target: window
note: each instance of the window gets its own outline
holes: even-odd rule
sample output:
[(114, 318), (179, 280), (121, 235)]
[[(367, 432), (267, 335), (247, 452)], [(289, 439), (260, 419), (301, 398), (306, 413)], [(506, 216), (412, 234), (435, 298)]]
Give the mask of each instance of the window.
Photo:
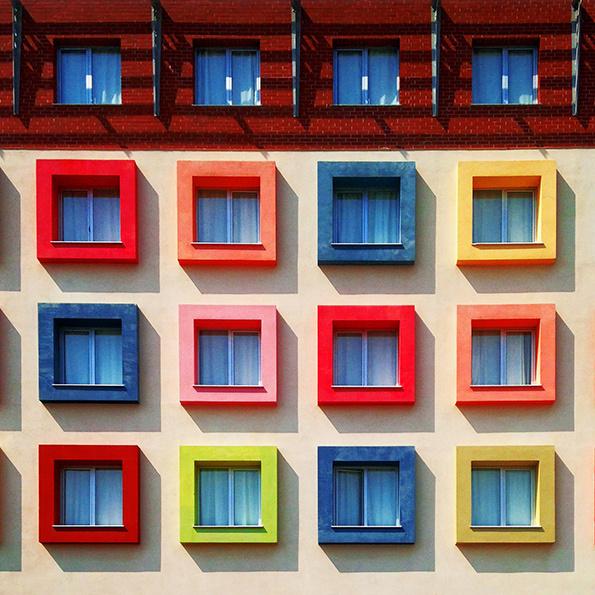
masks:
[(198, 49), (196, 55), (196, 102), (200, 105), (260, 105), (260, 59), (258, 50), (242, 49)]
[(199, 332), (198, 347), (199, 359), (198, 368), (200, 385), (241, 386), (260, 386), (260, 336), (258, 332), (235, 331), (220, 331), (206, 330)]
[(473, 96), (472, 101), (476, 104), (531, 104), (537, 102), (537, 50), (533, 48), (522, 47), (518, 48), (503, 48), (475, 47), (473, 53), (472, 92)]
[(197, 189), (197, 205), (196, 209), (197, 217), (196, 229), (198, 243), (219, 243), (256, 244), (260, 242), (259, 219), (259, 199), (257, 191), (245, 191), (215, 190)]
[(111, 47), (96, 47), (94, 48), (62, 48), (58, 50), (58, 103), (65, 104), (121, 104), (121, 68), (120, 49)]
[(60, 240), (70, 242), (120, 242), (120, 210), (119, 189), (105, 189), (75, 190), (63, 190), (61, 194), (61, 211)]
[(505, 468), (472, 468), (472, 526), (530, 526), (534, 524), (535, 508), (535, 469)]
[(398, 79), (398, 50), (394, 48), (370, 48), (368, 49), (345, 49), (335, 50), (334, 59), (335, 59), (334, 70), (335, 74), (334, 85), (335, 105), (398, 105), (399, 84)]
[(517, 191), (507, 190), (475, 190), (473, 194), (473, 243), (530, 243), (535, 241), (535, 218), (536, 208), (533, 190), (521, 190)]
[(260, 478), (260, 470), (247, 468), (197, 468), (197, 475), (197, 518), (199, 526), (262, 526), (261, 511)]

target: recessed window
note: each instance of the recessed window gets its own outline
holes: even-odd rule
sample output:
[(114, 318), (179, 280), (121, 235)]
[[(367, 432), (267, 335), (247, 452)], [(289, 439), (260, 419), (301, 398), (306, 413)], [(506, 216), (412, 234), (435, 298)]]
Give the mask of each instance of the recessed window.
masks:
[(536, 241), (536, 209), (535, 192), (531, 190), (473, 190), (473, 243), (531, 243)]
[(535, 524), (535, 469), (511, 468), (504, 468), (473, 468), (471, 479), (472, 498), (471, 509), (471, 526), (479, 526), (498, 527), (531, 526)]
[(104, 189), (74, 190), (63, 190), (61, 194), (60, 223), (60, 240), (70, 242), (120, 242), (120, 204), (119, 189)]
[(242, 49), (198, 49), (196, 55), (196, 102), (200, 105), (260, 105), (260, 63), (258, 50)]
[(229, 526), (238, 527), (262, 525), (261, 510), (261, 484), (260, 469), (250, 468), (198, 468), (197, 473), (197, 518), (199, 526)]
[(200, 243), (217, 243), (256, 244), (260, 242), (260, 208), (259, 195), (257, 191), (239, 191), (198, 189), (196, 193), (196, 241)]
[(524, 47), (519, 48), (483, 47), (473, 49), (472, 80), (472, 103), (477, 104), (531, 104), (537, 102), (537, 49)]
[(398, 105), (399, 86), (398, 81), (398, 50), (394, 48), (368, 48), (366, 49), (345, 49), (335, 50), (334, 79), (334, 85), (335, 105)]
[(120, 49), (111, 47), (101, 47), (99, 48), (62, 48), (58, 50), (58, 103), (65, 104), (121, 104), (121, 66)]

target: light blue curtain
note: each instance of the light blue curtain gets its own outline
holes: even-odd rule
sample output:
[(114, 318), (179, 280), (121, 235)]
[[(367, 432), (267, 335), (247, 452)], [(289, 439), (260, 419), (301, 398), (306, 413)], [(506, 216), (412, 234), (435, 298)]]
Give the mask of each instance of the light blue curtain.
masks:
[(202, 105), (227, 105), (226, 78), (227, 78), (226, 63), (226, 50), (199, 50), (197, 53), (197, 87), (196, 92), (197, 104)]
[(338, 526), (363, 526), (363, 471), (359, 470), (337, 469), (335, 473), (335, 521)]
[(120, 202), (118, 189), (93, 189), (93, 241), (120, 241)]
[(122, 480), (122, 469), (95, 469), (95, 525), (123, 525)]
[(472, 469), (472, 515), (471, 524), (483, 526), (501, 526), (500, 478), (500, 469)]
[(86, 87), (87, 61), (87, 55), (86, 50), (68, 49), (61, 49), (59, 52), (59, 102), (63, 104), (85, 104), (89, 102)]
[(197, 232), (198, 242), (215, 243), (226, 243), (229, 241), (228, 236), (228, 218), (227, 191), (223, 190), (197, 190)]
[(121, 330), (117, 329), (97, 329), (95, 332), (95, 384), (102, 384), (119, 385), (123, 384), (122, 357), (122, 339)]
[(62, 191), (62, 235), (61, 239), (64, 241), (90, 241), (89, 216), (89, 201), (87, 191)]
[(363, 341), (361, 333), (342, 333), (335, 336), (334, 381), (334, 385), (355, 386), (361, 386), (363, 382), (362, 357)]
[(374, 386), (394, 386), (397, 382), (397, 333), (388, 331), (369, 331), (367, 337), (367, 385)]
[(335, 202), (335, 216), (336, 234), (335, 241), (339, 243), (363, 243), (362, 225), (363, 215), (362, 211), (363, 195), (361, 192), (337, 192)]
[(501, 335), (500, 331), (474, 331), (472, 335), (472, 385), (501, 385)]
[(368, 50), (369, 76), (368, 74), (369, 103), (375, 105), (396, 105), (398, 100), (397, 93), (398, 63), (397, 49), (372, 49)]
[(473, 50), (472, 73), (472, 102), (482, 104), (503, 104), (502, 87), (502, 50), (498, 48), (477, 48)]
[(254, 192), (232, 192), (232, 243), (245, 243), (247, 244), (259, 242), (259, 202), (258, 193)]
[(528, 526), (532, 525), (533, 476), (533, 470), (523, 470), (509, 469), (505, 471), (506, 481), (506, 525)]
[(204, 385), (230, 385), (229, 373), (228, 331), (200, 331), (199, 336), (199, 384)]
[(345, 51), (336, 51), (336, 78), (335, 82), (336, 88), (336, 103), (341, 105), (359, 105), (363, 103), (362, 88), (362, 52), (359, 50), (353, 50)]
[(119, 49), (113, 48), (100, 49), (94, 48), (92, 51), (92, 102), (96, 104), (121, 104), (121, 61)]
[(399, 239), (398, 208), (398, 202), (397, 193), (393, 191), (370, 190), (368, 193), (367, 205), (368, 209), (368, 243), (397, 243)]
[(475, 190), (473, 193), (473, 243), (497, 243), (502, 242), (502, 192), (499, 190)]
[(68, 330), (63, 332), (64, 348), (64, 375), (63, 382), (66, 384), (91, 384), (90, 371), (90, 335), (89, 331)]
[(513, 385), (530, 385), (532, 382), (532, 354), (533, 350), (532, 346), (533, 340), (533, 336), (531, 332), (508, 332), (506, 335), (506, 384)]
[(199, 469), (199, 496), (198, 501), (199, 509), (198, 513), (199, 525), (224, 526), (229, 525), (229, 478), (227, 469)]
[(371, 526), (395, 526), (398, 520), (397, 505), (398, 475), (397, 470), (380, 469), (367, 469), (367, 479), (366, 502), (366, 525)]
[(233, 470), (234, 496), (234, 525), (243, 525), (247, 526), (260, 524), (260, 470)]
[(524, 50), (508, 50), (508, 102), (511, 104), (529, 104), (533, 103), (533, 60), (534, 52), (531, 48)]
[(244, 50), (238, 51), (233, 50), (231, 54), (232, 86), (232, 105), (252, 105), (256, 104), (257, 55), (257, 51), (246, 51)]
[(507, 193), (507, 242), (530, 242), (534, 241), (533, 233), (534, 225), (534, 206), (533, 193), (530, 191), (516, 191)]
[(90, 469), (65, 469), (63, 472), (63, 479), (62, 524), (69, 525), (91, 525), (90, 489), (91, 473)]
[(249, 385), (254, 386), (260, 384), (260, 337), (259, 333), (237, 332), (233, 334), (234, 378), (234, 385)]

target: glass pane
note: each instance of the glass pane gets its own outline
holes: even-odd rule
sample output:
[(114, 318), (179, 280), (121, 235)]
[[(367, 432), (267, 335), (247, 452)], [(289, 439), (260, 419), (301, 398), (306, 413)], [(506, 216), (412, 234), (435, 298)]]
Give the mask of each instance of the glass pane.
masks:
[(235, 243), (259, 243), (259, 200), (257, 192), (232, 192), (232, 241)]
[(199, 242), (224, 243), (228, 242), (228, 216), (227, 191), (223, 190), (197, 190), (197, 233)]
[(64, 377), (63, 382), (66, 384), (90, 384), (90, 333), (87, 331), (66, 331), (63, 333), (64, 347)]
[(206, 385), (230, 385), (229, 373), (228, 331), (201, 331), (199, 334), (199, 384)]
[(534, 53), (532, 49), (525, 50), (508, 50), (508, 102), (511, 104), (529, 104), (533, 103), (533, 59)]
[(472, 469), (472, 525), (489, 526), (501, 526), (500, 498), (500, 469)]
[(63, 485), (62, 504), (63, 516), (62, 523), (68, 525), (91, 525), (90, 504), (90, 470), (66, 469), (63, 473)]
[(362, 51), (338, 51), (336, 54), (336, 79), (335, 83), (336, 87), (336, 103), (345, 105), (358, 105), (363, 103), (362, 92)]
[(398, 202), (397, 193), (392, 191), (368, 191), (368, 234), (367, 243), (397, 243), (399, 239), (398, 206)]
[(501, 335), (500, 331), (474, 331), (472, 335), (472, 385), (501, 385)]
[(362, 357), (363, 340), (361, 334), (353, 333), (336, 334), (335, 341), (334, 374), (334, 385), (360, 386), (363, 384)]
[(533, 476), (533, 470), (517, 470), (509, 469), (505, 471), (506, 481), (506, 525), (526, 526), (530, 526), (532, 522)]
[(498, 48), (480, 48), (473, 50), (472, 79), (472, 102), (483, 104), (499, 104), (503, 103), (502, 90), (502, 50)]
[(502, 192), (499, 190), (475, 190), (473, 194), (473, 243), (497, 243), (502, 242)]
[(363, 196), (361, 192), (340, 192), (336, 194), (335, 203), (335, 225), (336, 229), (335, 236), (335, 241), (339, 243), (363, 243), (362, 218), (362, 212)]
[(95, 189), (93, 192), (93, 222), (92, 237), (93, 241), (120, 241), (120, 202), (118, 189)]
[(534, 203), (533, 194), (530, 190), (523, 192), (507, 192), (507, 242), (530, 242), (534, 241)]
[(260, 470), (237, 470), (233, 472), (234, 478), (234, 525), (260, 525)]
[(119, 385), (123, 384), (122, 357), (122, 339), (121, 330), (117, 329), (98, 329), (95, 333), (95, 384), (108, 384)]
[(199, 50), (197, 53), (197, 64), (196, 68), (197, 84), (196, 94), (197, 98), (197, 104), (202, 105), (227, 105), (226, 80), (226, 50)]
[(233, 348), (234, 356), (234, 385), (260, 385), (260, 338), (259, 333), (235, 333), (233, 338), (234, 344)]
[(256, 104), (256, 86), (257, 64), (257, 51), (231, 51), (231, 57), (232, 79), (232, 105), (252, 105)]
[(336, 492), (335, 497), (335, 514), (336, 524), (342, 526), (363, 526), (363, 471), (353, 470), (337, 469), (335, 476), (335, 488)]
[(369, 103), (375, 105), (397, 105), (397, 88), (398, 66), (397, 53), (396, 49), (368, 49), (369, 65), (368, 83), (369, 89)]
[(59, 63), (59, 102), (65, 104), (82, 104), (89, 103), (86, 88), (87, 62), (86, 50), (66, 49), (61, 49), (59, 54), (60, 58)]
[(121, 65), (120, 52), (117, 48), (95, 49), (92, 50), (92, 91), (93, 103), (98, 104), (121, 104)]
[(373, 332), (368, 332), (367, 373), (367, 384), (373, 386), (394, 386), (397, 382), (397, 336), (396, 332), (375, 331)]
[(396, 525), (398, 519), (397, 508), (397, 497), (398, 475), (397, 470), (378, 470), (368, 469), (367, 474), (366, 507), (366, 524), (370, 526), (392, 526)]
[(227, 469), (199, 469), (199, 525), (225, 526), (230, 524), (229, 517), (229, 478)]
[(87, 191), (62, 191), (62, 235), (61, 239), (64, 241), (90, 241), (89, 214), (89, 201)]
[(95, 524), (100, 525), (123, 525), (122, 482), (122, 469), (96, 469), (95, 474)]
[(532, 342), (533, 344), (533, 334), (529, 332), (506, 333), (506, 384), (513, 385), (528, 385), (532, 383), (533, 353)]

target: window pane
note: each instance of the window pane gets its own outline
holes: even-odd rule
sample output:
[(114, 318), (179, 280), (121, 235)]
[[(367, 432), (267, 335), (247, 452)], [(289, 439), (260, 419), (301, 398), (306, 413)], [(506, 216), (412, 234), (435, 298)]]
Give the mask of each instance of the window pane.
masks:
[(231, 51), (231, 57), (232, 79), (232, 105), (254, 105), (256, 101), (257, 54), (255, 51)]
[(95, 384), (108, 384), (119, 385), (123, 384), (122, 359), (122, 339), (121, 330), (117, 329), (97, 329), (95, 333)]
[(229, 385), (228, 340), (228, 331), (201, 331), (199, 335), (199, 384), (208, 385)]
[(260, 337), (258, 333), (234, 333), (234, 385), (260, 385)]
[(256, 470), (234, 470), (234, 525), (260, 525), (260, 471)]
[(199, 525), (205, 525), (222, 526), (229, 525), (229, 482), (227, 469), (201, 469), (199, 472)]
[(259, 243), (259, 202), (258, 193), (254, 192), (232, 192), (232, 229), (233, 227), (232, 240), (235, 243)]
[(89, 201), (87, 191), (62, 191), (62, 235), (61, 239), (64, 241), (90, 241), (89, 216)]
[(533, 353), (532, 344), (534, 335), (530, 332), (506, 333), (506, 384), (513, 385), (528, 385), (532, 383)]
[(505, 471), (506, 477), (506, 525), (529, 526), (532, 524), (532, 483), (533, 470), (517, 470), (509, 469)]
[(94, 241), (120, 241), (120, 202), (118, 189), (95, 189), (93, 192), (93, 228), (92, 233)]
[(64, 345), (64, 377), (63, 382), (66, 384), (90, 384), (90, 339), (88, 331), (66, 331), (63, 333)]
[(500, 331), (474, 331), (472, 335), (472, 385), (501, 385), (501, 335)]
[(397, 382), (397, 334), (394, 332), (368, 332), (368, 338), (367, 385), (375, 386), (394, 386)]
[(397, 51), (394, 49), (371, 49), (368, 51), (369, 63), (369, 73), (368, 77), (369, 95), (369, 103), (376, 105), (393, 105), (397, 104), (397, 82), (398, 70)]
[(367, 482), (366, 505), (367, 525), (372, 526), (387, 526), (396, 525), (398, 517), (397, 510), (397, 487), (398, 475), (396, 470), (377, 470), (369, 469), (367, 472)]
[(533, 103), (533, 61), (534, 53), (532, 49), (526, 50), (509, 50), (508, 55), (508, 102), (512, 104), (529, 104)]
[(507, 192), (507, 242), (530, 242), (534, 241), (534, 203), (533, 194), (530, 190), (523, 192)]
[(472, 469), (472, 525), (491, 526), (501, 526), (500, 505), (500, 469)]
[(96, 469), (95, 474), (95, 524), (100, 525), (123, 525), (122, 487), (122, 469)]
[(362, 51), (338, 51), (336, 54), (336, 104), (358, 105), (363, 103), (362, 96)]
[(90, 470), (65, 469), (63, 475), (63, 516), (62, 523), (68, 525), (91, 525), (90, 506)]
[(228, 105), (226, 90), (226, 50), (200, 50), (197, 54), (197, 103), (201, 105)]
[(361, 386), (363, 382), (362, 363), (362, 351), (363, 343), (361, 334), (349, 334), (346, 333), (335, 336), (335, 343), (334, 374), (334, 385), (344, 385)]
[(113, 48), (107, 49), (92, 49), (92, 91), (93, 103), (98, 104), (121, 104), (121, 67), (120, 50)]
[(370, 243), (397, 243), (399, 239), (398, 204), (397, 193), (392, 191), (368, 191), (368, 236), (367, 241)]
[(336, 471), (336, 480), (335, 488), (336, 490), (335, 501), (336, 511), (335, 509), (336, 524), (346, 526), (363, 526), (363, 471), (347, 470), (342, 469)]
[(340, 192), (336, 194), (335, 207), (336, 242), (340, 243), (363, 243), (362, 222), (362, 208), (363, 198), (361, 192)]
[(473, 193), (473, 243), (497, 243), (502, 242), (502, 192), (499, 190), (475, 190)]
[(86, 50), (80, 50), (60, 49), (59, 74), (59, 87), (60, 93), (59, 102), (65, 104), (84, 104), (89, 102), (86, 89), (87, 61)]
[(227, 192), (224, 190), (197, 190), (197, 233), (199, 242), (225, 243), (228, 242), (228, 223), (227, 200)]
[(502, 93), (502, 50), (498, 48), (480, 48), (473, 50), (472, 79), (472, 102), (484, 104), (500, 104), (503, 102)]

